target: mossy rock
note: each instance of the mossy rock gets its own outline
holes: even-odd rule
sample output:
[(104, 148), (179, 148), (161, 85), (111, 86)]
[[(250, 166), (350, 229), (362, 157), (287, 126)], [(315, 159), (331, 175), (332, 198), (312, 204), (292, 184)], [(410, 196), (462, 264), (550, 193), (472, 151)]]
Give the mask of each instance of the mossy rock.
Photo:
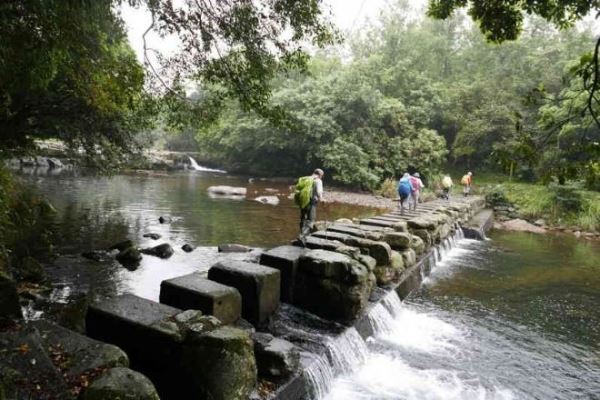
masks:
[(197, 398), (206, 398), (216, 400), (247, 400), (256, 384), (257, 370), (252, 341), (248, 332), (231, 326), (223, 326), (194, 336), (189, 335), (182, 352), (183, 356), (181, 365), (184, 373), (192, 385), (196, 387)]
[(127, 368), (119, 367), (110, 369), (93, 382), (80, 396), (78, 400), (160, 400), (157, 392), (151, 381), (146, 377), (140, 373)]

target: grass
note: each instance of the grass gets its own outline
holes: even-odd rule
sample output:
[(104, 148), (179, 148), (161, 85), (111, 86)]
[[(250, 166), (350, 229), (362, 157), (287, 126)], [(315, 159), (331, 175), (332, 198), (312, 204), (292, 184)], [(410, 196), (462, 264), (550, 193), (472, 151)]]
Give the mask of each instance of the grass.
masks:
[(561, 225), (580, 228), (587, 231), (600, 231), (600, 192), (584, 190), (575, 183), (570, 183), (574, 197), (578, 198), (579, 210), (566, 206), (561, 202), (560, 195), (557, 190), (560, 186), (554, 185), (545, 185), (534, 183), (509, 181), (508, 176), (492, 173), (480, 173), (474, 177), (474, 193), (485, 195), (499, 188), (505, 196), (508, 201), (518, 207), (521, 215), (527, 219), (532, 220), (542, 218), (550, 225)]

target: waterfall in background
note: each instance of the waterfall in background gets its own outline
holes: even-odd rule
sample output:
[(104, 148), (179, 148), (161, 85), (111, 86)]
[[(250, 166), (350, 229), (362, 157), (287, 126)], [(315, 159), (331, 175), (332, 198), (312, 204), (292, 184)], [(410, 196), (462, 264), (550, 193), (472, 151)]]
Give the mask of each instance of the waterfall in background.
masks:
[(190, 168), (197, 171), (210, 172), (222, 173), (226, 173), (226, 171), (222, 170), (209, 168), (198, 165), (198, 164), (195, 159), (190, 156), (188, 156), (188, 157), (190, 161)]

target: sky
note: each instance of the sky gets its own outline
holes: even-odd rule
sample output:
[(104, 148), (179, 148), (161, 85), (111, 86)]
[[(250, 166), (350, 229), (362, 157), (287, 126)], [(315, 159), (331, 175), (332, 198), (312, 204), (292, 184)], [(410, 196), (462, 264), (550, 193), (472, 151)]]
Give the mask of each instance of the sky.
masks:
[[(329, 19), (343, 32), (353, 31), (364, 25), (367, 20), (376, 20), (380, 12), (384, 12), (389, 3), (396, 0), (324, 0), (325, 12), (327, 16), (331, 10), (331, 16)], [(129, 6), (125, 3), (121, 10), (121, 14), (127, 26), (129, 40), (139, 59), (143, 62), (143, 46), (142, 35), (151, 23), (150, 15), (146, 9), (136, 9)], [(150, 47), (157, 49), (166, 55), (176, 50), (178, 42), (172, 38), (162, 39), (154, 33), (147, 34), (147, 41)], [(427, 0), (410, 0), (410, 5), (416, 8), (425, 5)]]

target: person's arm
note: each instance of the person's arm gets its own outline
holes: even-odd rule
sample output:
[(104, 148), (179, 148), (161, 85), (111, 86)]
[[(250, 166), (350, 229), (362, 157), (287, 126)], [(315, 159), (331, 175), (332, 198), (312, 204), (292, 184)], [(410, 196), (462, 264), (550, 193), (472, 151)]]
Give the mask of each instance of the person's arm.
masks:
[(323, 184), (321, 179), (317, 179), (316, 182), (316, 188), (317, 194), (319, 201), (322, 201), (323, 199)]

